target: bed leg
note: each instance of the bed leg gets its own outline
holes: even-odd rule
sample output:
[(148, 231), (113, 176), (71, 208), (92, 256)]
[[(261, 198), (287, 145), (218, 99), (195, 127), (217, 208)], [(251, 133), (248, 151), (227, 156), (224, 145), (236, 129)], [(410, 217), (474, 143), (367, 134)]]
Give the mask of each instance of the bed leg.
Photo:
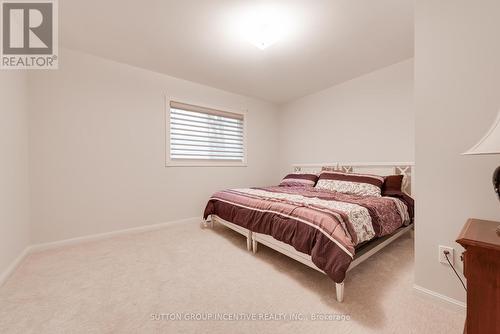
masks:
[(206, 220), (202, 220), (200, 224), (200, 226), (202, 229), (209, 228), (213, 228), (214, 226), (214, 219), (208, 219)]
[(247, 249), (248, 251), (252, 251), (252, 232), (250, 231), (248, 231), (247, 238)]
[(252, 250), (254, 254), (257, 252), (258, 248), (258, 243), (256, 239), (255, 241), (255, 237), (252, 233)]
[(339, 303), (343, 302), (344, 296), (344, 282), (340, 282), (342, 283), (335, 283), (336, 287), (336, 298)]
[(415, 227), (413, 226), (410, 230), (410, 237), (413, 239), (415, 239)]

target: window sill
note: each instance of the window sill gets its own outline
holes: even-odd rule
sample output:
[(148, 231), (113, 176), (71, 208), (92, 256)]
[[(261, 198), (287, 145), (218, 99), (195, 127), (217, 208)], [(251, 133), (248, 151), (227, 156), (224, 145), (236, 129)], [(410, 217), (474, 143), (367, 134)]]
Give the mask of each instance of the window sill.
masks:
[(165, 164), (165, 167), (246, 167), (248, 166), (246, 162), (212, 162), (190, 161), (170, 161)]

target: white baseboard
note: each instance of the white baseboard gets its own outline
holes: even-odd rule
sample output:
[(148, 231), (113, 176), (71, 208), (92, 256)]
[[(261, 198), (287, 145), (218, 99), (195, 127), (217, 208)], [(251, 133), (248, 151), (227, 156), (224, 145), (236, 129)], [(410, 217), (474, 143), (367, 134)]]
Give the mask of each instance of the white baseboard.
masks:
[(182, 219), (158, 224), (148, 225), (132, 228), (90, 235), (68, 239), (45, 243), (36, 244), (26, 247), (21, 253), (0, 275), (0, 286), (2, 286), (25, 258), (28, 254), (69, 245), (73, 245), (81, 243), (105, 239), (120, 235), (137, 233), (158, 230), (174, 224), (199, 222), (203, 221), (201, 217), (192, 217), (190, 218)]
[(137, 233), (156, 230), (161, 229), (173, 224), (184, 223), (199, 222), (203, 221), (201, 217), (193, 217), (151, 225), (140, 226), (138, 227), (102, 233), (73, 238), (56, 241), (52, 242), (36, 244), (31, 246), (31, 252), (36, 252), (56, 248), (63, 246), (69, 245), (73, 245), (85, 242), (100, 240), (120, 235)]
[(25, 258), (31, 251), (31, 247), (29, 246), (22, 251), (6, 269), (1, 273), (0, 274), (0, 288), (7, 280), (18, 267)]
[(451, 304), (455, 306), (457, 306), (461, 308), (466, 308), (466, 303), (460, 301), (455, 299), (436, 292), (422, 287), (418, 285), (414, 284), (413, 287), (417, 292), (424, 295), (432, 298), (432, 299), (447, 303), (448, 305)]

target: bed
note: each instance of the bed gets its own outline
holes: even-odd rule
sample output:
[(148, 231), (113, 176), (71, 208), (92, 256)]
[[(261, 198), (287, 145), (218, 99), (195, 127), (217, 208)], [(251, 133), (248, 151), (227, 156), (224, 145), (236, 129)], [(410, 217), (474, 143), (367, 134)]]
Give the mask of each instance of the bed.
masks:
[[(232, 189), (217, 192), (209, 199), (204, 214), (207, 225), (219, 223), (247, 237), (247, 250), (257, 253), (259, 243), (265, 245), (329, 276), (335, 283), (337, 300), (342, 303), (344, 296), (344, 280), (347, 272), (387, 245), (413, 228), (413, 201), (411, 197), (413, 164), (407, 163), (375, 164), (359, 164), (331, 163), (325, 164), (294, 165), (292, 174), (284, 178), (280, 186)], [(383, 188), (389, 179), (399, 176), (398, 192)]]

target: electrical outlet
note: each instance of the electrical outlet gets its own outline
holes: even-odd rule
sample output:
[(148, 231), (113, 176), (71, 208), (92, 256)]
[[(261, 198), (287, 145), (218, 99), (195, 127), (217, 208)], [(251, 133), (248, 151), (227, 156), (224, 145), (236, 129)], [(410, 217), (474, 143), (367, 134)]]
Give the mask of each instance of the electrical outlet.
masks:
[(438, 258), (439, 262), (445, 264), (449, 265), (447, 260), (446, 259), (444, 251), (449, 251), (448, 258), (452, 265), (454, 264), (454, 249), (451, 247), (444, 246), (440, 245), (439, 247), (439, 251)]

